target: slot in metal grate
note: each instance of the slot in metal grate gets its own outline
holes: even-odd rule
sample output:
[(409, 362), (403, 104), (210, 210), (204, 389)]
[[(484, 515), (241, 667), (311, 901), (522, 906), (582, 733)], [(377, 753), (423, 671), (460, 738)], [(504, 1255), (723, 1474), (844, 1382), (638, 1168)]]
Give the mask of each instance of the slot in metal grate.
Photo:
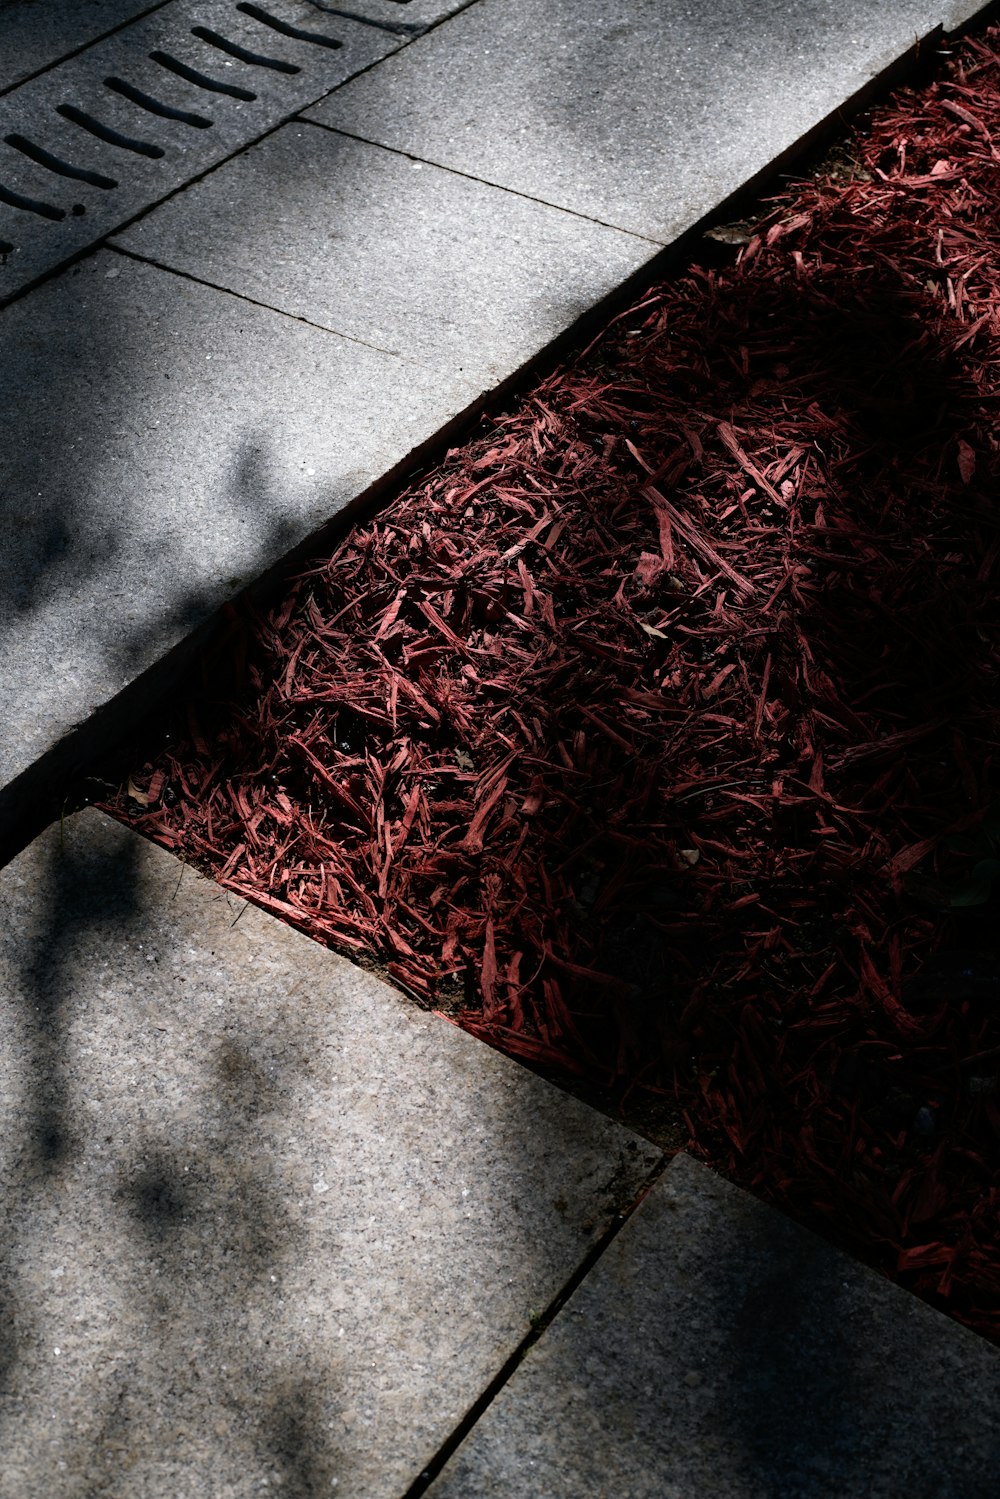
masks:
[(307, 0), (175, 0), (0, 98), (0, 307), (173, 192), (319, 99), (339, 84), (402, 45), (405, 38), (394, 30), (320, 9)]

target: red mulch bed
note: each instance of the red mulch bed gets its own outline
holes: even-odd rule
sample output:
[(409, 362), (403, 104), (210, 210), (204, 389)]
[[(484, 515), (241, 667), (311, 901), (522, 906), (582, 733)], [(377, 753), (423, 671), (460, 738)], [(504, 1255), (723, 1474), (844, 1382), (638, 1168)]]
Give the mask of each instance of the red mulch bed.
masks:
[(381, 964), (405, 991), (518, 1058), (619, 1090), (654, 1089), (677, 1098), (696, 1154), (834, 1237), (989, 1337), (1000, 1338), (1000, 975), (993, 889), (997, 813), (1000, 278), (1000, 33), (966, 41), (929, 88), (898, 95), (847, 148), (856, 164), (793, 186), (733, 262), (654, 287), (591, 348), (291, 582), (279, 608), (233, 614), (224, 656), (229, 701), (193, 687), (174, 743), (139, 766), (111, 810), (238, 892), (340, 950)]

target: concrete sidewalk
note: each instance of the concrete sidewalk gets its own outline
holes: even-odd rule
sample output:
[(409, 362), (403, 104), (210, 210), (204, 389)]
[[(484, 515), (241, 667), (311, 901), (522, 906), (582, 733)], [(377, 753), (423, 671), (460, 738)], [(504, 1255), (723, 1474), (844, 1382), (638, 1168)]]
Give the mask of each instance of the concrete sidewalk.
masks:
[[(682, 1157), (677, 1161), (400, 998), (396, 993), (93, 813), (52, 828), (0, 872), (0, 1180), (0, 1499), (261, 1495), (620, 1496), (928, 1499), (995, 1492), (1000, 1353)], [(539, 355), (942, 24), (956, 26), (979, 7), (936, 0), (745, 2), (721, 12), (671, 0), (500, 0), (92, 0), (88, 5), (0, 2), (0, 514), (7, 544), (0, 552), (0, 845), (45, 794), (146, 702), (218, 607), (326, 525), (385, 491)]]
[(659, 1151), (441, 1021), (418, 1012), (393, 990), (216, 887), (94, 812), (55, 828), (0, 874), (2, 1167), (0, 1494), (5, 1499), (92, 1494), (173, 1498), (261, 1494), (403, 1495), (660, 1163)]
[(495, 390), (731, 194), (763, 172), (942, 23), (954, 24), (976, 8), (966, 0), (903, 0), (875, 10), (864, 0), (798, 0), (792, 7), (744, 3), (718, 14), (682, 0), (627, 0), (609, 20), (598, 0), (361, 0), (333, 7), (314, 0), (167, 0), (158, 6), (103, 0), (88, 8), (56, 6), (42, 26), (36, 4), (18, 0), (0, 10), (0, 82), (0, 314), (4, 351), (0, 413), (0, 509), (8, 544), (0, 557), (0, 683), (7, 709), (0, 739), (0, 841), (22, 807), (113, 734), (165, 679), (163, 664), (221, 604), (331, 520), (391, 485)]
[(250, 909), (110, 820), (90, 811), (53, 828), (0, 873), (0, 1173), (5, 1199), (0, 1244), (0, 1497), (61, 1499), (234, 1499), (265, 1494), (403, 1499), (433, 1479), (434, 1496), (672, 1499), (797, 1499), (939, 1499), (993, 1495), (1000, 1436), (1000, 1352), (681, 1156), (666, 1169), (659, 1151), (260, 911)]

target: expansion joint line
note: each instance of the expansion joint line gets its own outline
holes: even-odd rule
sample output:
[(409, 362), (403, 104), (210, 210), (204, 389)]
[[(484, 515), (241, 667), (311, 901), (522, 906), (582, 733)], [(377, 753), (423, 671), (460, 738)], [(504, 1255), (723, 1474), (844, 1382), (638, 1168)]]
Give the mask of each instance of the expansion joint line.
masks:
[(313, 7), (323, 13), (372, 27), (410, 39), (415, 39), (435, 29), (477, 2), (477, 0), (467, 0), (444, 16), (424, 24), (379, 20), (360, 14), (354, 10), (324, 3), (324, 0), (306, 0)]
[(656, 1167), (650, 1172), (633, 1200), (615, 1213), (609, 1227), (587, 1254), (573, 1274), (541, 1314), (533, 1319), (529, 1331), (467, 1412), (461, 1421), (401, 1499), (420, 1499), (489, 1408), (533, 1347), (544, 1335), (552, 1323), (586, 1279), (636, 1210), (669, 1166), (671, 1158), (664, 1155)]
[(381, 21), (360, 14), (352, 10), (326, 4), (319, 0), (307, 0), (314, 8), (325, 14), (375, 28), (393, 34), (412, 38), (421, 35), (430, 28), (426, 25), (387, 21)]

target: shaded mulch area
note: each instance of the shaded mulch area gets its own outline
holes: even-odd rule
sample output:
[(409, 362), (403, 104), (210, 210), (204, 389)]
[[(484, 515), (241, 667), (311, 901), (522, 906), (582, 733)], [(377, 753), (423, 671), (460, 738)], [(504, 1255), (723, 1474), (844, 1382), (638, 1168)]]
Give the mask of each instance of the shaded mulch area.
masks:
[(990, 1336), (1000, 1337), (999, 960), (994, 949), (997, 794), (1000, 304), (1000, 34), (966, 41), (929, 88), (896, 96), (841, 153), (838, 167), (792, 187), (727, 264), (654, 287), (587, 351), (292, 581), (278, 607), (233, 613), (222, 652), (173, 716), (169, 747), (143, 751), (111, 810), (236, 891), (340, 950), (382, 967), (404, 990), (493, 1044), (558, 1076), (677, 1099), (694, 1151)]

